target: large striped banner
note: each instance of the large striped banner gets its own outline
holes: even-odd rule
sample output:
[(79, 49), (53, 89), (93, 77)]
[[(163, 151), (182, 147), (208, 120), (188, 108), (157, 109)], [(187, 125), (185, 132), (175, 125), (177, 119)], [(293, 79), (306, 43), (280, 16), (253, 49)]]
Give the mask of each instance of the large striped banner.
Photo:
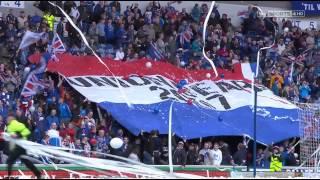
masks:
[[(104, 60), (108, 67), (103, 66), (94, 56), (74, 56), (67, 54), (58, 55), (60, 62), (50, 62), (47, 67), (48, 71), (57, 72), (64, 77), (71, 86), (92, 102), (98, 103), (98, 105), (112, 114), (116, 120), (136, 135), (143, 131), (150, 131), (157, 128), (163, 134), (168, 132), (169, 107), (173, 102), (172, 125), (173, 131), (182, 138), (189, 139), (210, 136), (241, 136), (246, 135), (252, 137), (253, 133), (253, 101), (251, 80), (253, 67), (249, 64), (235, 64), (232, 71), (218, 69), (219, 76), (215, 79), (214, 72), (210, 70), (187, 70), (179, 68), (165, 62), (157, 62), (146, 59), (142, 59), (131, 62), (120, 62), (109, 59)], [(258, 100), (257, 139), (262, 143), (269, 144), (289, 138), (299, 136), (299, 125), (297, 121), (297, 107), (288, 101), (275, 95), (267, 88), (261, 85), (255, 85), (258, 92)], [(145, 65), (149, 62), (149, 67)], [(132, 103), (132, 107), (127, 106)]]

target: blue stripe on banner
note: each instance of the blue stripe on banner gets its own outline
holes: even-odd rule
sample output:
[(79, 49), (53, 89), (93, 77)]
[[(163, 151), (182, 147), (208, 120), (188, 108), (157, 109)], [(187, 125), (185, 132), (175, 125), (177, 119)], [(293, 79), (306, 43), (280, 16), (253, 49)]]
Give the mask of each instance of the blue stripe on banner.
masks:
[[(242, 136), (245, 134), (253, 137), (253, 114), (250, 106), (246, 106), (236, 109), (228, 111), (218, 111), (206, 109), (183, 103), (175, 102), (173, 106), (172, 127), (174, 132), (179, 136), (183, 138), (188, 139), (211, 136)], [(142, 130), (148, 132), (154, 129), (158, 129), (162, 135), (168, 133), (168, 125), (169, 109), (171, 102), (168, 101), (159, 103), (147, 105), (134, 105), (134, 109), (130, 109), (125, 103), (115, 103), (103, 102), (98, 105), (112, 114), (116, 120), (134, 134), (138, 135)], [(257, 130), (257, 140), (262, 143), (269, 144), (293, 137), (299, 137), (299, 125), (298, 121), (292, 121), (292, 119), (296, 120), (298, 116), (296, 109), (263, 108), (267, 116), (262, 116), (262, 112), (258, 107)], [(284, 117), (280, 118), (271, 119), (274, 117)], [(272, 113), (272, 117), (267, 115)]]
[[(250, 63), (250, 66), (253, 73), (255, 74), (256, 72), (257, 63)], [(259, 71), (260, 71), (260, 70), (259, 69)]]

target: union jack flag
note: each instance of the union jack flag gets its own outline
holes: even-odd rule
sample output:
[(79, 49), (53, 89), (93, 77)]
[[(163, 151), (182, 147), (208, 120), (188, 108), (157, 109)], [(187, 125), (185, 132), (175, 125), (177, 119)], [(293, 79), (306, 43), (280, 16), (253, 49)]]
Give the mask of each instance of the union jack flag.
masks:
[(50, 54), (51, 52), (51, 60), (56, 61), (56, 62), (60, 60), (56, 57), (56, 54), (61, 54), (67, 51), (66, 50), (66, 49), (63, 43), (58, 34), (55, 34), (54, 38), (53, 39), (51, 44), (49, 44), (49, 49), (48, 47)]
[(306, 59), (309, 54), (311, 49), (308, 49), (304, 51), (299, 55), (298, 56), (294, 56), (290, 54), (287, 55), (287, 57), (283, 57), (281, 58), (285, 60), (289, 63), (291, 63), (291, 67), (289, 79), (291, 82), (293, 79), (293, 77), (294, 65), (297, 64), (301, 66), (303, 66), (303, 63)]
[(301, 63), (301, 62), (305, 60), (305, 56), (308, 54), (302, 54), (295, 57), (296, 56), (288, 56), (289, 60), (291, 60), (291, 62)]
[(287, 62), (296, 63), (302, 65), (303, 63), (303, 61), (305, 61), (310, 52), (311, 49), (308, 49), (304, 51), (299, 55), (297, 56), (293, 56), (292, 54), (288, 54), (286, 58), (285, 56), (283, 57), (281, 58), (287, 61)]
[(43, 81), (38, 79), (38, 78), (34, 73), (30, 73), (25, 83), (21, 93), (21, 96), (26, 97), (28, 97), (36, 95), (39, 91), (43, 90), (46, 86), (46, 85)]

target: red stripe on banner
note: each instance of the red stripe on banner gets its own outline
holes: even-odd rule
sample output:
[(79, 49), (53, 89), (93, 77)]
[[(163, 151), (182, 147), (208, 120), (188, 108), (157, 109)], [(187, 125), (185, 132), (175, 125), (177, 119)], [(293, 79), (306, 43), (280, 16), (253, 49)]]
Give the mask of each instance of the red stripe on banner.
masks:
[[(179, 68), (169, 63), (150, 60), (145, 58), (130, 62), (115, 61), (111, 59), (102, 59), (104, 61), (115, 76), (120, 76), (127, 77), (133, 74), (142, 75), (161, 75), (170, 79), (177, 82), (183, 79), (187, 79), (191, 82), (204, 80), (207, 79), (206, 74), (209, 73), (211, 74), (211, 80), (221, 80), (220, 75), (224, 74), (224, 79), (229, 80), (245, 80), (242, 74), (241, 64), (234, 64), (234, 72), (226, 70), (218, 69), (219, 74), (218, 78), (214, 79), (215, 75), (213, 70), (186, 70), (182, 68)], [(51, 72), (58, 72), (67, 77), (76, 76), (93, 75), (97, 75), (112, 76), (111, 72), (103, 65), (99, 62), (97, 58), (93, 56), (75, 56), (68, 54), (57, 54), (58, 59), (59, 57), (59, 62), (54, 62), (50, 61), (46, 69)], [(152, 68), (147, 68), (145, 64), (148, 62), (152, 62)]]

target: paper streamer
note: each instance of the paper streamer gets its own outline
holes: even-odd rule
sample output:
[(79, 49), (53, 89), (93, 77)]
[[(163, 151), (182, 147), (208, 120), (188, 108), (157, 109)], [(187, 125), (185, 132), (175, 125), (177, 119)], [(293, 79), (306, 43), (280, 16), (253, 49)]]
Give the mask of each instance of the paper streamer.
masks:
[(204, 22), (203, 33), (203, 40), (204, 46), (203, 44), (202, 52), (205, 58), (210, 64), (213, 69), (215, 74), (215, 78), (219, 77), (218, 76), (218, 73), (216, 68), (213, 62), (210, 58), (208, 58), (205, 51), (206, 39), (206, 33), (207, 25), (209, 20), (215, 4), (215, 1), (212, 1), (211, 5), (205, 20)]
[[(93, 175), (90, 175), (74, 171), (69, 170), (64, 168), (58, 167), (58, 165), (53, 164), (55, 163), (51, 164), (44, 163), (40, 161), (39, 160), (29, 156), (24, 155), (22, 156), (21, 157), (21, 158), (29, 160), (32, 162), (33, 160), (33, 162), (37, 162), (38, 164), (53, 165), (53, 166), (55, 169), (56, 170), (60, 170), (58, 169), (62, 170), (75, 174), (79, 175), (79, 177), (84, 177), (82, 176), (89, 177)], [(47, 171), (43, 170), (44, 174), (45, 174), (46, 178), (50, 178), (49, 173), (48, 175)]]
[(293, 77), (294, 65), (296, 63), (292, 62), (291, 65), (291, 66), (290, 70), (291, 68), (290, 73), (289, 79), (290, 83), (293, 81)]
[[(146, 165), (140, 165), (141, 163), (130, 160), (126, 158), (118, 157), (118, 159), (126, 160), (125, 162), (121, 162), (113, 160), (101, 159), (84, 157), (70, 153), (64, 151), (68, 150), (77, 151), (72, 149), (56, 147), (52, 146), (47, 146), (28, 141), (20, 139), (13, 139), (8, 133), (2, 133), (5, 140), (18, 145), (27, 150), (28, 154), (31, 154), (37, 156), (45, 156), (53, 159), (57, 159), (66, 162), (70, 163), (75, 164), (93, 169), (100, 172), (104, 172), (99, 170), (118, 172), (121, 174), (122, 172), (125, 173), (142, 176), (142, 177), (155, 178), (176, 178), (187, 177), (182, 174), (171, 174)], [(197, 178), (202, 178), (204, 177), (198, 176)], [(192, 178), (195, 178), (193, 175)]]
[[(277, 30), (275, 25), (270, 21), (270, 23), (272, 23), (275, 32), (274, 33), (274, 40), (272, 45), (267, 47), (263, 47), (258, 50), (257, 57), (256, 75), (255, 73), (256, 77), (258, 77), (259, 72), (260, 56), (260, 51), (263, 50), (269, 49), (273, 47), (275, 45), (276, 39)], [(265, 15), (260, 7), (256, 6), (251, 6), (257, 8), (259, 10), (262, 17), (265, 17)]]
[(49, 1), (49, 3), (53, 6), (58, 8), (64, 15), (68, 21), (77, 31), (80, 35), (82, 39), (85, 44), (92, 52), (94, 56), (98, 59), (100, 63), (106, 67), (107, 69), (112, 75), (115, 79), (119, 88), (120, 92), (122, 95), (122, 96), (126, 102), (127, 105), (131, 108), (132, 108), (132, 106), (122, 88), (118, 80), (109, 68), (95, 52), (91, 47), (85, 37), (81, 30), (75, 25), (73, 21), (65, 11), (59, 6)]

